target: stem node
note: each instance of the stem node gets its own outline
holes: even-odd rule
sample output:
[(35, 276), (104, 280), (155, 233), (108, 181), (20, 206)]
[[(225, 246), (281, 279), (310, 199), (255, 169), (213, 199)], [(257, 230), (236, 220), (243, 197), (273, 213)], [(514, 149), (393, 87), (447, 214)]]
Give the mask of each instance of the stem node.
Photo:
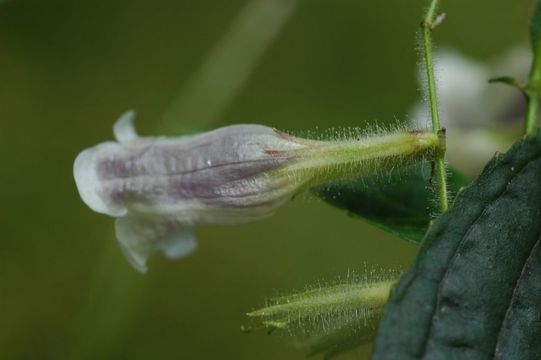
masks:
[(425, 17), (421, 24), (422, 30), (422, 34), (424, 53), (423, 51), (428, 85), (428, 95), (432, 120), (432, 127), (433, 133), (437, 135), (440, 141), (440, 146), (435, 155), (435, 169), (437, 180), (439, 197), (440, 209), (442, 213), (446, 212), (448, 208), (448, 197), (446, 173), (445, 162), (445, 130), (441, 126), (438, 109), (436, 83), (433, 63), (432, 58), (432, 44), (431, 33), (433, 29), (443, 21), (445, 17), (444, 12), (440, 15), (436, 16), (436, 11), (439, 0), (432, 0)]

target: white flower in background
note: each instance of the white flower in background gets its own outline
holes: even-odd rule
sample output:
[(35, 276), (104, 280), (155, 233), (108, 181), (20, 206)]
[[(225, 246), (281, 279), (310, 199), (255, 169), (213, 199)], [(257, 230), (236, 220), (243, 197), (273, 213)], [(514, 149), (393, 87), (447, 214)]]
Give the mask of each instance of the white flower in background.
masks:
[(413, 159), (419, 159), (439, 145), (437, 136), (429, 132), (414, 131), (335, 141), (320, 141), (298, 138), (261, 125), (235, 125), (196, 135), (177, 137), (139, 137), (133, 127), (133, 112), (128, 112), (113, 126), (117, 142), (101, 143), (80, 153), (74, 162), (74, 176), (81, 198), (92, 210), (118, 218), (115, 225), (117, 239), (130, 262), (140, 271), (146, 271), (146, 260), (153, 252), (162, 251), (169, 257), (176, 258), (188, 255), (197, 247), (192, 227), (199, 224), (237, 225), (261, 220), (271, 215), (297, 192), (330, 180), (350, 177)]
[[(522, 94), (512, 87), (499, 84), (489, 84), (488, 80), (494, 76), (510, 75), (526, 79), (531, 60), (531, 50), (525, 46), (516, 46), (494, 60), (483, 63), (467, 57), (456, 50), (444, 49), (437, 51), (435, 56), (438, 79), (438, 99), (443, 126), (447, 128), (447, 159), (451, 165), (469, 176), (476, 176), (495, 153), (507, 150), (520, 134), (523, 124), (525, 108), (525, 101)], [(411, 111), (409, 117), (417, 128), (430, 128), (430, 118), (427, 106), (424, 102), (418, 102)], [(420, 79), (425, 75), (420, 70)], [(425, 80), (419, 79), (419, 83), (424, 84)]]

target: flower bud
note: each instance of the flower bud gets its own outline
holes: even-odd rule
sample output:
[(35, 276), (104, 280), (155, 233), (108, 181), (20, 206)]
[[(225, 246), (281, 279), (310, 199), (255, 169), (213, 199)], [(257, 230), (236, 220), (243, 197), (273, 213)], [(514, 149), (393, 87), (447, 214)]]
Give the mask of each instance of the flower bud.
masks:
[(352, 279), (348, 276), (347, 282), (328, 286), (319, 286), (303, 291), (267, 300), (267, 306), (246, 314), (252, 321), (252, 325), (243, 327), (243, 331), (248, 331), (263, 328), (270, 332), (275, 331), (284, 331), (293, 337), (298, 347), (309, 349), (309, 355), (323, 353), (325, 358), (330, 358), (339, 353), (353, 349), (371, 341), (375, 335), (377, 326), (391, 291), (398, 279), (398, 273), (379, 274), (372, 279)]
[(139, 137), (133, 127), (134, 112), (128, 112), (119, 119), (114, 127), (115, 142), (101, 143), (80, 153), (74, 162), (74, 176), (80, 194), (84, 202), (95, 211), (116, 217), (116, 234), (120, 244), (131, 263), (140, 271), (146, 271), (146, 257), (161, 250), (169, 257), (175, 258), (184, 256), (195, 250), (196, 244), (192, 231), (195, 224), (235, 225), (261, 220), (273, 214), (276, 209), (301, 190), (330, 181), (358, 175), (385, 165), (389, 160), (412, 159), (423, 155), (438, 146), (438, 138), (434, 134), (414, 131), (343, 141), (316, 141), (295, 137), (261, 125), (234, 125), (195, 135), (176, 137)]

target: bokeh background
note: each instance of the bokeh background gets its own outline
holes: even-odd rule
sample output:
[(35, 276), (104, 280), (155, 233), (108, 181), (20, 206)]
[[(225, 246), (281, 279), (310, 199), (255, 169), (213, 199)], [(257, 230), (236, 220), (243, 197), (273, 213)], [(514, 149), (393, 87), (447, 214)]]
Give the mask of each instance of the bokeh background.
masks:
[[(137, 109), (137, 126), (143, 134), (173, 134), (235, 123), (259, 123), (293, 131), (364, 125), (367, 121), (400, 122), (419, 95), (416, 82), (416, 33), (425, 1), (298, 0), (153, 0), (3, 0), (0, 5), (0, 359), (302, 359), (305, 354), (294, 349), (284, 337), (261, 333), (243, 334), (238, 328), (247, 322), (245, 313), (263, 304), (266, 298), (322, 281), (333, 281), (351, 271), (362, 275), (366, 268), (394, 269), (407, 267), (415, 255), (416, 247), (359, 221), (317, 200), (302, 196), (285, 206), (272, 219), (240, 227), (198, 227), (200, 247), (196, 254), (180, 261), (169, 261), (159, 256), (151, 258), (146, 276), (135, 272), (124, 259), (114, 239), (112, 219), (89, 210), (79, 198), (72, 176), (72, 162), (81, 149), (112, 138), (111, 124), (124, 110)], [(491, 58), (515, 43), (527, 41), (528, 19), (533, 3), (529, 0), (456, 0), (443, 3), (449, 19), (436, 32), (436, 41), (482, 60)], [(368, 358), (369, 346), (344, 357), (356, 359)]]

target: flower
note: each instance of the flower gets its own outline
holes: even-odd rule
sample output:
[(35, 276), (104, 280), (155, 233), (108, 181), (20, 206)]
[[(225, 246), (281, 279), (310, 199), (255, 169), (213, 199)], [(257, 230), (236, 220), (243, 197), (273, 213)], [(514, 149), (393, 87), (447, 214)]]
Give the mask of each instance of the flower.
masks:
[(160, 250), (168, 257), (177, 258), (190, 254), (197, 247), (192, 228), (198, 224), (235, 225), (257, 221), (269, 217), (283, 204), (299, 191), (335, 179), (341, 179), (377, 168), (376, 163), (384, 166), (396, 161), (420, 158), (439, 144), (437, 136), (431, 133), (412, 131), (351, 140), (319, 141), (295, 137), (262, 125), (234, 125), (195, 135), (176, 137), (139, 137), (133, 127), (134, 112), (128, 112), (118, 120), (113, 129), (117, 141), (101, 143), (80, 153), (74, 162), (74, 176), (81, 198), (94, 211), (116, 217), (116, 236), (128, 260), (141, 272), (145, 272), (147, 257)]

